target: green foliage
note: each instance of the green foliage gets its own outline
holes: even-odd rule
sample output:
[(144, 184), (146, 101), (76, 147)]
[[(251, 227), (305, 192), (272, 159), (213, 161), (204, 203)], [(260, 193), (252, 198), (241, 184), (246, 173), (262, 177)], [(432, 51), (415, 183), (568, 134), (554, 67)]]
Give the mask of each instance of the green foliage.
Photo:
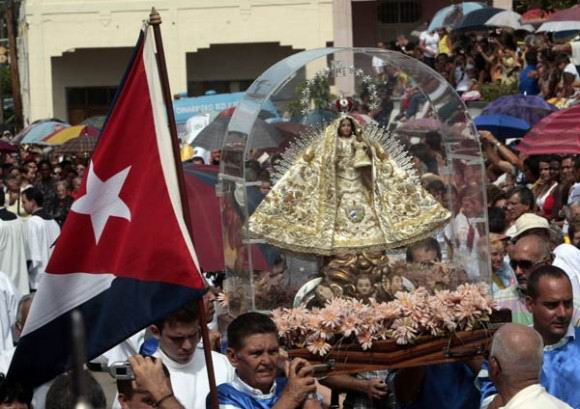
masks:
[[(318, 109), (327, 110), (332, 108), (332, 103), (337, 97), (330, 92), (330, 84), (328, 78), (322, 75), (317, 75), (311, 80), (303, 81), (296, 87), (295, 92), (296, 99), (289, 104), (288, 110), (292, 116), (301, 116), (303, 108), (314, 109)], [(308, 106), (304, 107), (304, 92), (308, 86), (309, 92)]]
[(488, 101), (493, 101), (501, 96), (519, 94), (518, 84), (516, 80), (508, 84), (499, 82), (493, 83), (485, 83), (479, 85), (479, 89), (483, 100)]

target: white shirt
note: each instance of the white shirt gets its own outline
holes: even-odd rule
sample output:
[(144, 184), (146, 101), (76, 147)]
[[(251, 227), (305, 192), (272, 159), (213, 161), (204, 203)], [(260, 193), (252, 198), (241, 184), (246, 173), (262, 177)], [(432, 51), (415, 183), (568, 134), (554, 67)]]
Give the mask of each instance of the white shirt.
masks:
[[(198, 349), (195, 352), (191, 361), (185, 364), (176, 363), (159, 349), (157, 354), (162, 360), (167, 367), (170, 373), (171, 382), (174, 393), (179, 402), (188, 409), (206, 409), (206, 398), (210, 391), (204, 354), (202, 350)], [(228, 360), (224, 355), (212, 351), (212, 358), (216, 382), (216, 386), (224, 383), (228, 383), (234, 380), (235, 372)]]
[(31, 262), (29, 270), (29, 279), (31, 289), (37, 289), (41, 275), (45, 273), (46, 267), (51, 254), (52, 254), (53, 246), (60, 233), (60, 228), (58, 224), (55, 220), (46, 220), (38, 216), (34, 215), (24, 222), (24, 230), (23, 228), (26, 255), (26, 259)]
[(526, 387), (519, 392), (508, 402), (508, 404), (499, 409), (571, 409), (571, 406), (551, 395), (546, 391), (544, 387), (538, 384), (537, 384)]
[(22, 220), (14, 219), (16, 220), (0, 220), (0, 270), (6, 273), (21, 294), (24, 295), (29, 293), (29, 283), (28, 270), (26, 262), (24, 238)]
[(372, 65), (373, 69), (376, 74), (382, 74), (384, 71), (385, 61), (381, 58), (373, 55), (372, 60)]
[(5, 273), (0, 271), (0, 352), (9, 349), (13, 348), (12, 328), (16, 321), (17, 310), (20, 297), (12, 282)]
[[(206, 398), (210, 392), (204, 353), (198, 346), (190, 362), (183, 364), (177, 363), (170, 358), (159, 348), (155, 354), (156, 357), (160, 358), (169, 370), (172, 388), (175, 396), (182, 405), (187, 409), (206, 409)], [(229, 362), (225, 355), (212, 351), (212, 358), (216, 382), (216, 386), (225, 383), (233, 382), (235, 375), (235, 371)], [(112, 409), (120, 409), (117, 395), (113, 402)]]
[(568, 198), (567, 204), (571, 204), (577, 201), (580, 201), (580, 182), (577, 182), (571, 187)]
[(464, 92), (468, 90), (470, 85), (470, 80), (469, 76), (467, 72), (467, 67), (463, 67), (457, 66), (454, 73), (454, 77), (456, 84), (456, 90), (462, 92)]
[(438, 45), (440, 38), (438, 32), (432, 33), (425, 31), (420, 34), (420, 41), (423, 41), (425, 46), (424, 57), (433, 58), (437, 55)]
[[(232, 383), (231, 384), (235, 389), (259, 401), (272, 399), (275, 395), (277, 385), (276, 381), (274, 381), (268, 393), (264, 393), (260, 390), (252, 387), (247, 384), (236, 374)], [(234, 405), (226, 404), (220, 404), (219, 407), (221, 409), (239, 409), (239, 407)]]

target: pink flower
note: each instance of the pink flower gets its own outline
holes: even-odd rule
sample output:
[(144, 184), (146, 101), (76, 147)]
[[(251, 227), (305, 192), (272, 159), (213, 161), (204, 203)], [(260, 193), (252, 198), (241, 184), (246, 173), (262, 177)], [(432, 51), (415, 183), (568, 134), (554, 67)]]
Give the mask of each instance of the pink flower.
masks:
[(344, 318), (339, 329), (346, 338), (352, 335), (358, 335), (360, 331), (359, 327), (361, 324), (360, 319), (356, 315), (352, 314), (347, 314)]
[(373, 341), (373, 337), (370, 331), (364, 331), (357, 335), (357, 339), (363, 350), (371, 349)]
[(338, 305), (334, 304), (335, 305), (329, 304), (324, 308), (320, 311), (319, 315), (321, 324), (329, 328), (336, 328), (339, 324), (341, 320), (341, 316), (342, 314)]
[(323, 356), (327, 354), (331, 349), (331, 345), (323, 339), (319, 338), (314, 338), (314, 337), (307, 340), (306, 345), (306, 349), (313, 354)]
[(413, 342), (417, 335), (417, 331), (413, 328), (412, 321), (408, 318), (403, 318), (401, 319), (397, 319), (393, 324), (393, 329), (392, 336), (395, 340), (397, 344), (401, 345), (405, 345)]

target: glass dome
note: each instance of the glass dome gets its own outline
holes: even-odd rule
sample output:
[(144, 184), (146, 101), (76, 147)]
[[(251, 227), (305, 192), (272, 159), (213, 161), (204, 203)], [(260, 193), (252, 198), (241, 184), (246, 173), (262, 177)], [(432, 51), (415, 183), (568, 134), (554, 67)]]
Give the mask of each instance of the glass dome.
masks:
[[(444, 78), (421, 62), (397, 52), (368, 48), (327, 48), (305, 51), (291, 56), (270, 67), (251, 85), (231, 118), (221, 153), (220, 192), (226, 273), (224, 288), (232, 315), (251, 310), (267, 311), (279, 307), (320, 304), (332, 296), (370, 296), (389, 299), (397, 289), (406, 290), (422, 286), (428, 289), (453, 288), (464, 282), (489, 282), (490, 274), (483, 160), (477, 132), (463, 102)], [(338, 137), (341, 115), (352, 118), (353, 138), (348, 147), (352, 169), (343, 169), (339, 163), (343, 140)], [(370, 242), (355, 248), (338, 245), (342, 232), (354, 240)], [(345, 216), (350, 224), (364, 220), (375, 227), (349, 231), (341, 221)], [(293, 220), (275, 215), (287, 208), (304, 215)], [(327, 206), (313, 211), (325, 222), (318, 227), (308, 221), (314, 217), (309, 207)], [(372, 229), (383, 233), (387, 239), (374, 246)], [(361, 191), (342, 209), (350, 188)], [(260, 211), (265, 214), (264, 195), (271, 213), (258, 223)], [(371, 175), (366, 183), (359, 174), (359, 166)], [(338, 113), (336, 100), (343, 97), (343, 113)], [(312, 231), (306, 239), (294, 231)], [(270, 183), (264, 168), (269, 169), (273, 179)], [(334, 141), (324, 148), (323, 138)], [(262, 226), (255, 233), (251, 224)]]

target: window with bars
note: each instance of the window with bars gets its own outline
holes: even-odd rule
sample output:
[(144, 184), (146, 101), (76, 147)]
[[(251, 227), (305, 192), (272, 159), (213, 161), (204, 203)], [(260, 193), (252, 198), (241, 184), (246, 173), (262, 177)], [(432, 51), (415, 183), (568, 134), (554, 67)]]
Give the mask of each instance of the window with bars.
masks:
[(378, 17), (380, 22), (384, 24), (390, 24), (413, 23), (419, 21), (421, 17), (421, 6), (418, 0), (383, 0), (378, 3)]

